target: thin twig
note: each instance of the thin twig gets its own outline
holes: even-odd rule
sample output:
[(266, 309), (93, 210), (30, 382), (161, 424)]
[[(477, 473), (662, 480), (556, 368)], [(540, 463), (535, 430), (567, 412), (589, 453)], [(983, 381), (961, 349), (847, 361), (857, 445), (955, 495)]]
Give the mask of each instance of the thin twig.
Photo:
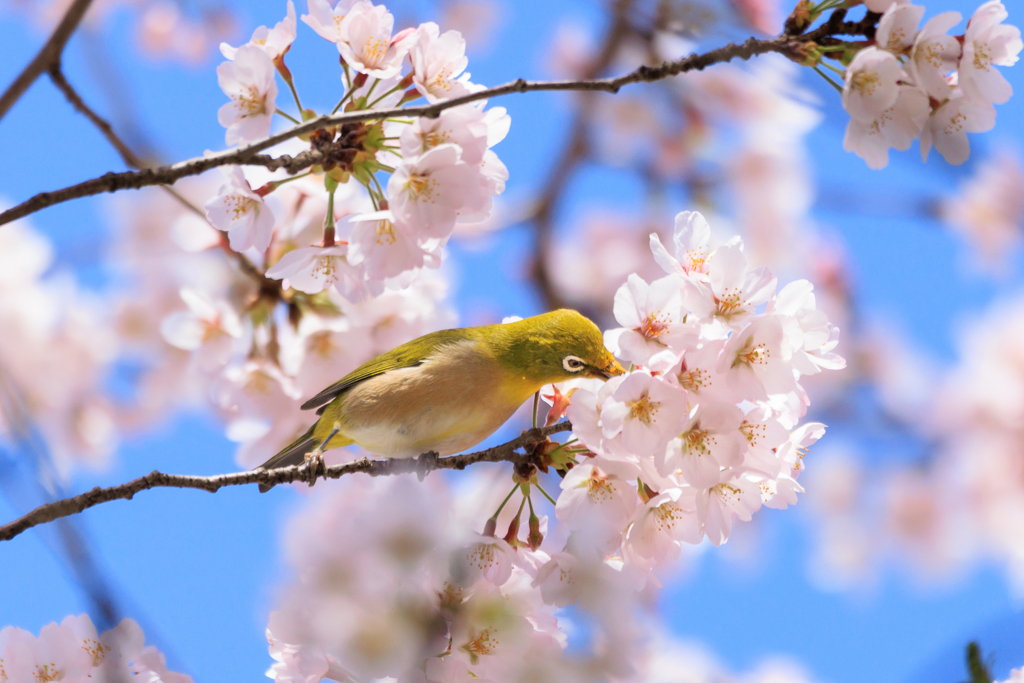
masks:
[[(205, 477), (168, 474), (156, 471), (123, 484), (105, 488), (97, 487), (80, 495), (43, 505), (20, 518), (0, 527), (0, 541), (10, 540), (30, 528), (72, 515), (103, 503), (119, 499), (130, 500), (139, 492), (150, 489), (164, 487), (197, 489), (214, 493), (222, 487), (251, 484), (260, 484), (266, 486), (308, 480), (308, 465), (301, 464), (269, 470), (260, 469), (244, 472)], [(481, 451), (442, 458), (421, 458), (374, 460), (363, 458), (354, 462), (327, 468), (322, 476), (329, 479), (336, 479), (349, 474), (365, 473), (371, 476), (380, 476), (447, 469), (461, 470), (472, 464), (482, 462), (520, 462), (528, 460), (531, 456), (516, 451), (537, 443), (554, 434), (571, 430), (571, 425), (567, 420), (554, 425), (526, 430), (518, 437), (504, 444)]]
[(75, 0), (67, 10), (49, 38), (38, 53), (0, 97), (0, 120), (4, 117), (8, 111), (41, 74), (59, 65), (64, 48), (91, 4), (92, 0)]
[(111, 173), (55, 191), (39, 193), (30, 199), (0, 214), (0, 226), (50, 206), (73, 199), (109, 192), (158, 185), (169, 185), (184, 177), (202, 173), (209, 169), (226, 165), (258, 165), (273, 170), (284, 168), (291, 173), (297, 173), (324, 160), (319, 152), (311, 150), (295, 155), (268, 156), (261, 152), (291, 138), (330, 126), (396, 117), (436, 117), (444, 110), (479, 100), (516, 93), (543, 91), (617, 92), (624, 86), (635, 83), (660, 81), (679, 74), (738, 59), (745, 59), (771, 52), (794, 55), (803, 43), (834, 35), (863, 35), (874, 26), (859, 22), (829, 22), (815, 31), (796, 37), (784, 35), (770, 40), (750, 39), (741, 44), (733, 44), (656, 66), (642, 66), (627, 74), (614, 78), (556, 81), (528, 81), (521, 79), (453, 99), (426, 105), (385, 110), (351, 112), (335, 116), (323, 115), (302, 124), (238, 148), (165, 166), (120, 173)]

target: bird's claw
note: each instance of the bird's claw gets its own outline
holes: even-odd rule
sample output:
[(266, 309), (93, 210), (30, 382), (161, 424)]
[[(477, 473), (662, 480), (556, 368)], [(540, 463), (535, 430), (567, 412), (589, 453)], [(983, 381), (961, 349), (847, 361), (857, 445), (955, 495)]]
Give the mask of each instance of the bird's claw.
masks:
[(429, 471), (436, 469), (439, 457), (439, 453), (432, 451), (419, 455), (417, 462), (417, 467), (416, 471), (419, 482), (422, 482)]
[(318, 447), (305, 455), (304, 464), (306, 469), (305, 476), (305, 481), (312, 487), (319, 476), (325, 475), (326, 467), (322, 452)]

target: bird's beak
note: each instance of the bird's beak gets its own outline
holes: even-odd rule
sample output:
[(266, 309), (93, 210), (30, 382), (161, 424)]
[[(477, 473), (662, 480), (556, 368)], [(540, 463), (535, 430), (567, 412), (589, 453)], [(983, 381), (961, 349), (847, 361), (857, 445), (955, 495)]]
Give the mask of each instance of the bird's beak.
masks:
[(609, 358), (608, 363), (603, 367), (593, 369), (591, 374), (606, 380), (614, 376), (624, 375), (625, 371), (617, 361), (613, 358)]

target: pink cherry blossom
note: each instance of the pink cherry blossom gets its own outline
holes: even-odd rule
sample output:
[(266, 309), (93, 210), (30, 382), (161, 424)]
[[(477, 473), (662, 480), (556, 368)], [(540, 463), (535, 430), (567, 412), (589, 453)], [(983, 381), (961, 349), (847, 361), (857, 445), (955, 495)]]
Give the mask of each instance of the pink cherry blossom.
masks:
[(226, 144), (231, 145), (251, 141), (269, 134), (277, 91), (274, 66), (269, 56), (260, 47), (245, 45), (237, 50), (234, 60), (223, 63), (217, 67), (218, 83), (223, 91), (232, 101), (222, 106), (218, 112), (218, 120), (226, 129)]
[(493, 144), (490, 140), (491, 125), (486, 114), (477, 106), (471, 104), (446, 110), (435, 118), (419, 117), (403, 128), (400, 139), (402, 156), (407, 159), (414, 158), (444, 144), (455, 144), (459, 148), (461, 161), (471, 165), (482, 164), (485, 151)]
[(591, 461), (577, 466), (570, 470), (562, 481), (555, 511), (558, 520), (575, 533), (585, 549), (594, 547), (606, 552), (616, 546), (636, 506), (637, 496), (635, 482), (636, 470), (620, 463)]
[(957, 68), (962, 50), (960, 43), (957, 38), (946, 33), (963, 19), (959, 12), (947, 12), (938, 15), (929, 20), (917, 35), (910, 56), (909, 66), (917, 85), (931, 97), (941, 101), (949, 97), (951, 89), (948, 79), (949, 73)]
[(469, 61), (465, 56), (465, 41), (457, 31), (449, 31), (441, 34), (438, 25), (432, 22), (426, 22), (418, 28), (416, 40), (411, 47), (410, 56), (413, 68), (413, 82), (418, 92), (431, 102), (454, 98), (469, 93), (473, 87), (468, 81), (468, 74), (462, 74)]
[(990, 0), (978, 8), (968, 24), (963, 43), (963, 52), (959, 65), (959, 84), (971, 98), (995, 104), (1003, 104), (1012, 97), (1013, 88), (995, 66), (1013, 66), (1018, 60), (1018, 55), (1024, 46), (1019, 28), (1001, 23), (1009, 16), (1005, 6), (998, 0)]
[(650, 236), (650, 246), (655, 260), (669, 275), (676, 274), (703, 279), (708, 272), (710, 256), (709, 248), (710, 234), (710, 227), (702, 214), (698, 212), (684, 211), (676, 215), (673, 237), (675, 256), (670, 255), (662, 244), (658, 235), (652, 232)]
[(232, 250), (240, 253), (254, 247), (258, 252), (264, 252), (269, 246), (272, 238), (275, 222), (275, 216), (259, 194), (253, 192), (249, 183), (245, 178), (241, 168), (233, 166), (222, 171), (228, 183), (221, 187), (216, 197), (205, 204), (206, 215), (211, 225), (220, 230), (227, 232)]
[(352, 266), (361, 266), (371, 280), (383, 280), (420, 267), (436, 267), (440, 265), (440, 259), (437, 253), (440, 243), (436, 240), (426, 240), (428, 249), (422, 246), (410, 226), (395, 222), (394, 215), (389, 210), (367, 214), (362, 214), (351, 217), (352, 230), (349, 236), (348, 261)]
[(602, 429), (605, 440), (604, 446), (620, 457), (626, 454), (642, 457), (648, 457), (658, 455), (686, 422), (687, 416), (686, 395), (665, 381), (642, 372), (634, 372), (626, 377), (604, 404), (602, 411)]
[(777, 315), (783, 327), (783, 356), (792, 362), (794, 369), (804, 375), (817, 374), (822, 369), (843, 369), (846, 365), (845, 360), (833, 351), (839, 342), (839, 330), (829, 322), (826, 313), (817, 309), (812, 283), (805, 280), (797, 280), (786, 285), (766, 309), (766, 313)]
[(358, 301), (368, 296), (368, 291), (358, 270), (347, 261), (347, 245), (329, 247), (314, 246), (296, 249), (287, 253), (266, 272), (267, 277), (274, 279), (283, 279), (287, 281), (287, 286), (309, 294), (313, 294), (333, 287), (351, 301)]
[[(251, 45), (261, 48), (273, 60), (278, 60), (287, 53), (296, 37), (296, 17), (294, 5), (292, 0), (287, 1), (287, 13), (285, 19), (275, 25), (273, 29), (268, 29), (264, 26), (259, 26), (253, 33), (247, 45)], [(234, 59), (238, 49), (225, 43), (220, 43), (220, 50), (224, 57), (230, 60)]]
[(339, 43), (344, 35), (344, 21), (347, 14), (359, 0), (338, 0), (333, 7), (329, 0), (308, 0), (308, 8), (309, 14), (302, 15), (301, 19), (319, 35), (330, 42)]
[(757, 484), (732, 470), (727, 469), (720, 472), (719, 483), (700, 492), (697, 498), (697, 513), (703, 525), (705, 535), (712, 544), (718, 546), (725, 542), (730, 535), (733, 516), (742, 521), (750, 521), (753, 513), (761, 507), (762, 501), (760, 490)]
[(696, 410), (679, 432), (678, 436), (670, 441), (665, 455), (656, 459), (659, 470), (664, 476), (678, 471), (685, 482), (696, 489), (707, 488), (718, 483), (720, 469), (727, 467), (737, 467), (741, 463), (747, 443), (740, 429), (744, 414), (734, 405), (719, 403), (711, 403)]
[(469, 589), (482, 579), (496, 586), (500, 586), (509, 580), (515, 560), (515, 551), (506, 541), (492, 536), (478, 535), (471, 543), (455, 552), (452, 561), (452, 576), (455, 582)]
[(848, 122), (843, 144), (844, 150), (855, 153), (865, 161), (870, 169), (881, 169), (888, 165), (890, 147), (902, 151), (907, 150), (923, 129), (931, 112), (928, 96), (916, 87), (910, 86), (900, 86), (896, 103), (867, 122), (853, 118)]
[(934, 111), (926, 123), (921, 136), (922, 159), (926, 162), (932, 146), (951, 164), (958, 165), (966, 161), (970, 154), (970, 146), (967, 136), (967, 132), (974, 133), (987, 132), (995, 126), (995, 108), (986, 101), (972, 99), (959, 88), (954, 90), (949, 99)]
[(719, 361), (719, 373), (726, 373), (737, 394), (752, 400), (767, 400), (769, 394), (786, 394), (795, 390), (796, 382), (792, 367), (785, 357), (783, 350), (783, 329), (781, 320), (774, 315), (755, 320), (739, 333), (731, 336), (722, 352)]
[(918, 27), (925, 10), (923, 6), (912, 5), (907, 3), (895, 3), (886, 10), (879, 21), (875, 37), (876, 45), (885, 50), (898, 54), (908, 51), (914, 45)]
[(234, 351), (236, 342), (243, 334), (242, 324), (235, 309), (225, 301), (212, 301), (197, 291), (183, 287), (179, 294), (189, 310), (173, 312), (161, 321), (160, 328), (161, 335), (170, 345), (183, 350), (196, 352), (196, 361), (203, 370), (218, 369), (228, 361)]
[(425, 236), (443, 239), (448, 236), (462, 212), (474, 212), (491, 202), (477, 169), (461, 161), (459, 148), (451, 143), (431, 149), (421, 156), (403, 160), (389, 180), (387, 189), (391, 210), (398, 221), (410, 226)]
[(700, 542), (703, 535), (696, 509), (695, 490), (674, 488), (664, 491), (653, 497), (640, 508), (628, 532), (626, 541), (637, 554), (659, 563), (678, 557), (681, 542), (696, 544)]
[[(613, 311), (617, 320), (624, 327), (606, 332), (606, 344), (617, 356), (647, 367), (652, 357), (669, 349), (683, 349), (682, 344), (689, 335), (695, 339), (697, 330), (692, 326), (684, 326), (680, 290), (681, 282), (678, 276), (668, 276), (649, 284), (637, 275), (631, 274), (615, 295)], [(669, 364), (675, 362), (676, 354), (670, 354)]]
[(354, 4), (345, 16), (337, 46), (344, 60), (353, 70), (378, 79), (389, 79), (399, 74), (402, 63), (409, 49), (411, 34), (392, 36), (394, 17), (383, 5), (375, 5), (365, 0)]
[(1024, 224), (1024, 169), (1019, 158), (1009, 153), (1003, 153), (982, 162), (973, 176), (964, 183), (953, 196), (944, 201), (941, 211), (943, 220), (969, 242), (978, 253), (985, 273), (1004, 271), (1022, 238), (1020, 226)]
[(897, 57), (891, 53), (872, 46), (859, 51), (847, 69), (842, 97), (843, 106), (852, 118), (865, 122), (870, 122), (895, 105), (899, 92), (898, 81), (904, 76)]

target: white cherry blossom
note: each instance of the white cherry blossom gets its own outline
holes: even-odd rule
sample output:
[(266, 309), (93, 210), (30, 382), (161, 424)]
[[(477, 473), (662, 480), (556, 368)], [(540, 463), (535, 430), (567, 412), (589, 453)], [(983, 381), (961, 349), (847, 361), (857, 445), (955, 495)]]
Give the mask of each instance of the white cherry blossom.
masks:
[(260, 252), (265, 252), (271, 243), (275, 222), (275, 216), (262, 197), (251, 189), (249, 182), (245, 179), (242, 169), (236, 166), (232, 166), (222, 171), (227, 181), (220, 189), (217, 195), (204, 206), (209, 223), (219, 230), (227, 232), (231, 249), (239, 253), (253, 247)]
[[(681, 283), (678, 276), (667, 276), (649, 284), (635, 274), (631, 274), (615, 295), (613, 311), (617, 321), (624, 327), (608, 331), (605, 335), (606, 344), (611, 351), (621, 358), (647, 367), (653, 355), (664, 352), (669, 348), (681, 348), (688, 335), (696, 338), (696, 328), (684, 326), (680, 290)], [(669, 365), (676, 360), (675, 354), (670, 354)]]
[(605, 448), (612, 454), (621, 457), (631, 453), (635, 457), (651, 457), (659, 454), (685, 423), (687, 412), (686, 395), (666, 382), (643, 372), (635, 372), (628, 375), (606, 401), (602, 409), (602, 427)]
[(429, 248), (422, 247), (410, 226), (396, 222), (391, 211), (381, 211), (368, 214), (361, 214), (351, 217), (352, 229), (349, 235), (348, 262), (354, 266), (361, 266), (370, 280), (382, 280), (397, 276), (406, 271), (425, 266), (436, 267), (441, 263), (436, 251), (441, 244), (436, 240), (427, 240)]
[(664, 456), (655, 460), (662, 475), (678, 472), (686, 483), (697, 489), (708, 488), (718, 483), (720, 469), (727, 467), (736, 467), (741, 464), (747, 444), (740, 429), (744, 414), (734, 404), (712, 403), (695, 410), (677, 436), (671, 440)]
[(994, 127), (996, 113), (994, 107), (988, 102), (970, 98), (959, 88), (954, 90), (949, 99), (931, 114), (923, 130), (920, 143), (923, 161), (927, 161), (932, 145), (950, 164), (959, 165), (966, 161), (970, 154), (970, 144), (967, 137), (967, 133), (987, 132)]
[(783, 349), (783, 329), (781, 320), (776, 316), (766, 316), (751, 323), (741, 332), (729, 338), (719, 360), (719, 372), (726, 373), (737, 394), (752, 400), (767, 400), (769, 394), (785, 394), (795, 391), (796, 383), (792, 366), (785, 357)]
[(359, 0), (338, 0), (332, 8), (332, 3), (328, 0), (308, 0), (308, 13), (300, 18), (319, 35), (330, 42), (337, 43), (342, 40), (344, 28), (344, 21), (347, 14)]
[(441, 145), (454, 143), (459, 148), (461, 162), (472, 165), (481, 164), (488, 147), (494, 144), (490, 140), (491, 125), (486, 114), (478, 107), (473, 104), (445, 110), (436, 118), (419, 117), (413, 121), (411, 125), (404, 126), (400, 138), (402, 157), (408, 159), (418, 157)]
[(1020, 30), (1014, 26), (1001, 24), (1009, 16), (1005, 6), (998, 0), (990, 0), (978, 8), (968, 24), (963, 43), (963, 52), (959, 65), (959, 84), (970, 97), (994, 104), (1003, 104), (1009, 100), (1013, 91), (1012, 87), (995, 66), (1013, 66), (1018, 60), (1018, 56), (1023, 46)]
[(340, 38), (337, 43), (339, 51), (347, 64), (356, 71), (378, 79), (389, 79), (399, 74), (404, 59), (415, 36), (410, 31), (392, 35), (394, 16), (382, 5), (375, 5), (365, 0), (354, 5), (345, 16)]
[(453, 144), (446, 144), (430, 150), (421, 156), (403, 160), (391, 177), (387, 187), (391, 210), (398, 221), (412, 227), (426, 237), (447, 238), (462, 212), (472, 213), (488, 205), (491, 199), (481, 181), (479, 170), (461, 161), (459, 148)]
[(181, 288), (180, 294), (189, 311), (177, 311), (165, 317), (160, 323), (160, 331), (167, 343), (179, 349), (196, 352), (195, 359), (199, 366), (206, 370), (218, 369), (229, 360), (233, 353), (236, 342), (243, 334), (242, 324), (235, 309), (225, 301), (211, 301), (201, 293), (189, 288)]
[[(288, 0), (286, 17), (271, 29), (261, 25), (254, 31), (250, 40), (247, 44), (261, 48), (273, 61), (282, 58), (287, 53), (296, 37), (296, 17), (294, 5), (292, 0)], [(220, 43), (220, 50), (224, 57), (230, 60), (234, 59), (238, 49), (225, 43)]]
[(366, 297), (368, 291), (358, 270), (347, 262), (347, 245), (328, 247), (313, 246), (296, 249), (288, 252), (266, 272), (267, 277), (274, 279), (286, 279), (287, 286), (309, 294), (313, 294), (333, 287), (351, 301), (358, 301)]
[(938, 15), (929, 20), (917, 35), (910, 57), (909, 66), (917, 85), (931, 97), (941, 102), (949, 96), (952, 88), (948, 81), (948, 74), (956, 69), (962, 52), (961, 44), (956, 37), (948, 35), (948, 31), (961, 22), (963, 16), (958, 12), (947, 12)]
[(653, 497), (638, 510), (627, 535), (626, 541), (637, 554), (660, 563), (673, 559), (679, 555), (681, 542), (696, 544), (700, 542), (703, 535), (696, 507), (695, 490), (691, 488), (685, 489), (674, 488), (664, 491)]
[(617, 545), (638, 500), (634, 481), (637, 471), (622, 464), (595, 459), (572, 468), (561, 481), (561, 490), (555, 509), (557, 519), (570, 530), (577, 533), (577, 538), (585, 549), (595, 547), (602, 551), (607, 552)]
[(895, 105), (899, 92), (898, 82), (903, 76), (902, 68), (896, 56), (889, 52), (875, 47), (869, 47), (859, 51), (846, 70), (845, 82), (842, 95), (843, 106), (852, 118), (865, 122), (870, 122)]
[(441, 34), (438, 25), (431, 21), (420, 25), (416, 39), (410, 50), (410, 57), (413, 68), (413, 83), (416, 88), (428, 101), (433, 102), (453, 98), (469, 93), (473, 87), (468, 80), (469, 74), (462, 74), (468, 63), (465, 53), (465, 41), (458, 31), (449, 31)]
[(925, 10), (924, 6), (919, 6), (906, 3), (895, 3), (885, 11), (882, 17), (879, 21), (875, 36), (875, 40), (878, 47), (897, 54), (907, 52), (914, 44), (919, 24)]
[(453, 554), (451, 571), (453, 579), (460, 585), (469, 588), (481, 579), (499, 587), (509, 580), (515, 560), (515, 551), (505, 540), (480, 534), (470, 543)]
[(847, 125), (843, 146), (846, 151), (855, 153), (865, 161), (870, 169), (881, 169), (888, 165), (890, 147), (905, 152), (922, 131), (931, 112), (928, 96), (919, 89), (912, 86), (900, 86), (898, 97), (894, 105), (869, 121), (859, 120), (851, 117)]
[(226, 144), (232, 145), (253, 140), (265, 136), (270, 132), (277, 91), (274, 65), (267, 53), (257, 46), (245, 45), (236, 50), (234, 60), (223, 63), (217, 67), (218, 84), (231, 101), (218, 110), (218, 120), (226, 129)]
[(718, 483), (699, 492), (696, 505), (698, 515), (703, 525), (705, 535), (712, 544), (718, 546), (725, 542), (730, 535), (733, 517), (743, 521), (751, 521), (752, 515), (763, 505), (760, 490), (757, 484), (732, 470), (721, 471)]
[(662, 244), (657, 233), (650, 233), (650, 245), (655, 261), (670, 275), (677, 274), (704, 280), (709, 268), (710, 254), (709, 248), (710, 236), (710, 227), (701, 212), (685, 211), (676, 214), (673, 237), (675, 256), (670, 255)]

